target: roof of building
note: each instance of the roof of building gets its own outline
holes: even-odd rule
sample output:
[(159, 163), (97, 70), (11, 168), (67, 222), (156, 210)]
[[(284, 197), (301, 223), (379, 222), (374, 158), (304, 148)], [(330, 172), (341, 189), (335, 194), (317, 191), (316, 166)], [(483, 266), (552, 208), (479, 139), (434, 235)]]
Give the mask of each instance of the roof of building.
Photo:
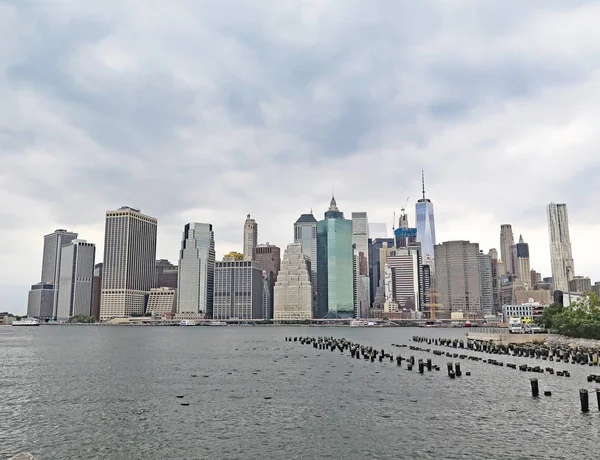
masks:
[(297, 223), (316, 223), (317, 221), (313, 215), (312, 213), (310, 214), (303, 214), (300, 216), (296, 222)]

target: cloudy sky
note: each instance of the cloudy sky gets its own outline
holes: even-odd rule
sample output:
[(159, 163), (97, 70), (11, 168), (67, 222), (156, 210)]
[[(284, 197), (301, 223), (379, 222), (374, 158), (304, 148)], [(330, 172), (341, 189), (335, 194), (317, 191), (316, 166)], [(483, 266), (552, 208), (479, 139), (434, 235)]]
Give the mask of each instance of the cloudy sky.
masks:
[(500, 223), (508, 223), (530, 243), (532, 267), (550, 276), (546, 205), (551, 201), (568, 203), (576, 273), (600, 280), (598, 259), (600, 147), (600, 3), (595, 1), (440, 0), (424, 1), (303, 0), (148, 1), (5, 1), (0, 4), (0, 244), (0, 310), (25, 313), (28, 287), (40, 279), (43, 235), (63, 227), (98, 245), (97, 260), (102, 261), (105, 210), (133, 204), (159, 220), (157, 257), (177, 261), (181, 228), (188, 221), (213, 222), (218, 254), (241, 249), (243, 223), (248, 212), (259, 222), (259, 241), (286, 246), (291, 240), (294, 220), (312, 207), (320, 219), (334, 190), (341, 211), (367, 211), (371, 221), (389, 223), (409, 197), (410, 222), (414, 224), (414, 202), (420, 195), (420, 170), (425, 169), (428, 194), (435, 206), (438, 241), (465, 239), (480, 243), (482, 248), (498, 247)]

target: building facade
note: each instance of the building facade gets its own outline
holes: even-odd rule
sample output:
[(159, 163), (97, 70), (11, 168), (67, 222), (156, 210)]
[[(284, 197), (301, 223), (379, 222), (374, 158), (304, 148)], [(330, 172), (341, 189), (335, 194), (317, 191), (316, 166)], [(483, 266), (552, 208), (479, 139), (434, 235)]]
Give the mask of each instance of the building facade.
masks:
[(310, 263), (309, 259), (305, 253), (301, 243), (289, 244), (284, 253), (283, 262), (274, 289), (274, 314), (273, 316), (275, 320), (303, 320), (312, 319), (313, 308)]
[(257, 261), (263, 271), (264, 294), (263, 295), (263, 319), (273, 319), (274, 288), (281, 265), (281, 252), (280, 248), (267, 242), (266, 244), (258, 244), (253, 250), (253, 256), (252, 260)]
[(124, 206), (117, 210), (107, 211), (106, 218), (100, 318), (102, 320), (144, 313), (147, 292), (154, 287), (155, 279), (157, 219), (141, 213), (139, 209)]
[[(62, 247), (68, 244), (79, 236), (77, 233), (72, 232), (62, 229), (58, 229), (52, 233), (44, 236), (44, 242), (42, 268), (41, 282), (45, 284), (52, 283), (54, 287), (53, 298), (53, 310), (52, 317), (56, 318), (57, 316), (59, 289), (60, 274)], [(44, 296), (48, 295), (46, 292)]]
[(483, 314), (481, 302), (481, 295), (479, 269), (479, 244), (466, 241), (449, 241), (435, 246), (435, 285), (439, 294), (440, 301), (444, 307), (444, 312), (448, 315), (454, 312), (462, 312), (466, 318), (481, 318)]
[(573, 292), (582, 293), (591, 291), (592, 283), (591, 285), (591, 280), (589, 277), (579, 276), (575, 276), (569, 281), (570, 287), (570, 291)]
[(230, 319), (262, 319), (263, 311), (263, 283), (262, 270), (257, 262), (243, 260), (245, 261), (231, 261), (215, 262), (213, 318), (217, 320)]
[(62, 247), (57, 315), (56, 316), (58, 320), (68, 320), (70, 317), (79, 315), (86, 316), (91, 316), (92, 310), (92, 305), (93, 283), (95, 263), (95, 245), (84, 240), (75, 239), (66, 245)]
[(519, 241), (516, 246), (516, 272), (518, 279), (518, 281), (524, 285), (526, 289), (532, 288), (531, 281), (531, 270), (529, 252), (529, 245), (524, 242), (522, 235), (520, 235)]
[(371, 305), (375, 304), (375, 298), (379, 289), (379, 299), (383, 299), (384, 294), (383, 289), (383, 277), (385, 260), (382, 264), (382, 253), (384, 260), (388, 249), (394, 247), (394, 238), (376, 238), (371, 241), (370, 249), (369, 266)]
[[(422, 303), (422, 295), (420, 246), (415, 247), (389, 249), (386, 260), (386, 270), (388, 274), (389, 281), (386, 285), (387, 290), (386, 295), (386, 299), (392, 301), (397, 311), (421, 311)], [(392, 311), (389, 307), (387, 311)]]
[(28, 297), (28, 301), (27, 316), (33, 318), (37, 318), (41, 320), (49, 320), (55, 318), (54, 313), (54, 295), (55, 293), (54, 284), (50, 283), (37, 283), (31, 287)]
[(422, 176), (422, 182), (423, 188), (422, 193), (422, 197), (416, 204), (416, 227), (417, 229), (416, 240), (421, 243), (421, 247), (423, 263), (428, 265), (432, 265), (434, 260), (434, 248), (436, 244), (435, 222), (434, 215), (434, 210), (432, 202), (425, 195), (424, 176)]
[(177, 290), (169, 287), (159, 287), (157, 288), (153, 288), (149, 291), (146, 311), (155, 315), (161, 315), (167, 313), (175, 313), (177, 310)]
[(352, 232), (352, 221), (345, 219), (342, 212), (338, 208), (334, 197), (332, 198), (329, 209), (325, 214), (325, 218), (317, 223), (317, 285), (318, 299), (317, 318), (350, 318), (354, 316), (354, 290)]
[(369, 230), (368, 217), (366, 212), (352, 212), (352, 235), (353, 251), (354, 273), (354, 303), (355, 317), (362, 318), (366, 318), (369, 316), (370, 302), (370, 284), (368, 267), (369, 265)]
[(252, 260), (253, 252), (254, 248), (257, 246), (258, 236), (258, 226), (256, 221), (248, 214), (244, 225), (244, 229), (243, 252), (244, 260)]
[(310, 274), (312, 293), (312, 315), (316, 318), (317, 300), (317, 222), (312, 213), (308, 214), (302, 214), (294, 224), (294, 243), (301, 244), (303, 253), (307, 258), (310, 265)]
[(564, 291), (568, 291), (569, 285), (569, 281), (575, 276), (575, 271), (570, 239), (567, 208), (566, 204), (560, 204), (552, 203), (547, 206), (547, 211), (550, 245), (550, 249), (552, 276), (554, 285), (554, 290)]
[(354, 267), (353, 271), (354, 281), (354, 314), (356, 318), (368, 318), (370, 315), (370, 282), (368, 274), (368, 266), (367, 260), (363, 252), (356, 249), (356, 245), (354, 245), (353, 258)]
[(494, 312), (494, 281), (491, 256), (480, 251), (478, 255), (478, 261), (481, 307), (483, 316), (491, 316)]
[(500, 241), (501, 259), (505, 265), (505, 272), (513, 274), (515, 273), (513, 265), (513, 258), (512, 253), (515, 251), (510, 248), (514, 245), (514, 237), (511, 224), (502, 224), (500, 234)]
[(212, 225), (207, 223), (187, 223), (184, 228), (179, 258), (179, 265), (177, 299), (177, 314), (196, 314), (200, 317), (212, 317), (213, 303), (215, 260), (215, 249), (214, 234)]
[(92, 286), (92, 301), (91, 316), (98, 320), (100, 319), (101, 292), (102, 282), (102, 263), (97, 263), (94, 268), (94, 274)]
[(178, 283), (178, 266), (173, 264), (167, 259), (161, 259), (156, 261), (156, 280), (155, 287), (166, 287), (174, 289), (177, 289)]

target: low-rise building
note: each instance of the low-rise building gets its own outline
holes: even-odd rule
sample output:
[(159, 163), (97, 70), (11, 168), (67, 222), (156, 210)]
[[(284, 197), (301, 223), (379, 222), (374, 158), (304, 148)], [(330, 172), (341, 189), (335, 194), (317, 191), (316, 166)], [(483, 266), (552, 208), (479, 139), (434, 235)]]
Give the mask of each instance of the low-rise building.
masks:
[(155, 315), (161, 315), (168, 312), (175, 312), (176, 308), (177, 290), (169, 287), (160, 287), (151, 289), (148, 294), (148, 302), (146, 312)]

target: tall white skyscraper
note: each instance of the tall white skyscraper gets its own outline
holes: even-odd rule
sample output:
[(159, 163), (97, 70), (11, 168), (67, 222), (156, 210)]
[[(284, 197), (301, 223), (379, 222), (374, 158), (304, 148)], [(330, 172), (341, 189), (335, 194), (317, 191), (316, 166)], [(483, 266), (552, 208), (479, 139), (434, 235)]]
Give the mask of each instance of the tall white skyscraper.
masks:
[(308, 257), (304, 254), (301, 243), (289, 244), (284, 253), (283, 260), (274, 289), (274, 320), (300, 320), (312, 318), (312, 290)]
[(243, 250), (244, 260), (248, 261), (252, 260), (254, 248), (257, 246), (258, 236), (258, 226), (255, 220), (251, 218), (250, 214), (248, 214), (244, 226), (244, 235)]
[(157, 219), (143, 214), (137, 209), (125, 206), (113, 211), (107, 211), (106, 218), (100, 313), (101, 320), (127, 316), (131, 314), (143, 314), (147, 292), (155, 285)]
[(430, 199), (426, 198), (425, 194), (424, 175), (422, 173), (422, 199), (419, 199), (416, 205), (416, 212), (417, 242), (421, 243), (422, 256), (423, 264), (434, 265), (434, 248), (436, 241), (434, 211), (433, 205)]
[(76, 239), (62, 247), (57, 315), (57, 319), (62, 320), (67, 320), (71, 317), (76, 315), (91, 316), (93, 280), (95, 261), (95, 245), (84, 240), (78, 240)]
[(513, 248), (514, 244), (514, 237), (511, 224), (501, 224), (500, 240), (501, 260), (504, 262), (506, 274), (507, 273), (515, 274), (514, 265), (514, 258), (515, 248)]
[(59, 229), (54, 232), (44, 236), (44, 242), (42, 268), (41, 283), (51, 283), (54, 287), (53, 298), (52, 317), (57, 318), (60, 273), (62, 248), (78, 237), (78, 233), (70, 232), (63, 229)]
[(317, 294), (316, 290), (317, 282), (317, 222), (311, 211), (311, 214), (302, 214), (294, 224), (294, 243), (301, 244), (303, 254), (306, 256), (309, 264), (310, 276), (312, 291), (312, 295), (313, 315), (316, 315), (317, 301)]
[(211, 223), (190, 223), (185, 225), (180, 252), (178, 273), (177, 310), (179, 314), (197, 314), (212, 317), (213, 307), (214, 273), (215, 261), (214, 235)]
[(550, 203), (547, 208), (548, 223), (550, 244), (551, 267), (554, 289), (566, 292), (569, 290), (569, 282), (574, 276), (575, 272), (569, 233), (567, 208), (566, 204), (562, 204)]

